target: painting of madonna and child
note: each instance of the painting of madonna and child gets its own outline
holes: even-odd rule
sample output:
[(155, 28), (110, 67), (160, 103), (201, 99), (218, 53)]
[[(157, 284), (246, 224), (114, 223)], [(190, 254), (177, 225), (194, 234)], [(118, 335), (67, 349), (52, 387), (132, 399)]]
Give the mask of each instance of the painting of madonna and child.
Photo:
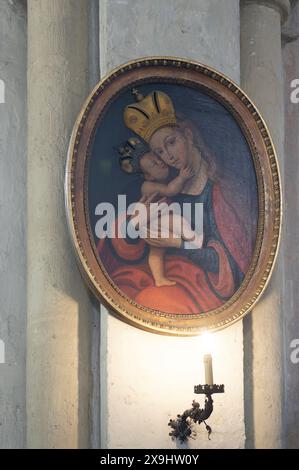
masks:
[(88, 183), (88, 207), (90, 228), (98, 260), (119, 291), (138, 304), (162, 312), (174, 314), (200, 314), (214, 310), (224, 305), (239, 290), (251, 262), (255, 244), (258, 216), (258, 190), (253, 160), (249, 147), (240, 127), (229, 111), (218, 101), (199, 90), (176, 84), (148, 83), (132, 89), (126, 89), (113, 100), (98, 123), (90, 153)]

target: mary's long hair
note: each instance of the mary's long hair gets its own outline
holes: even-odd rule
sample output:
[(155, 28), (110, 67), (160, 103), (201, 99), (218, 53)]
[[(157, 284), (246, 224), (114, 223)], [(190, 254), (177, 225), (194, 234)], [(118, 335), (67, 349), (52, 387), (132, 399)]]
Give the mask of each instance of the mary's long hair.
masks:
[(194, 123), (191, 119), (186, 118), (183, 114), (177, 112), (177, 125), (179, 129), (183, 131), (187, 129), (191, 130), (193, 137), (193, 144), (200, 152), (207, 165), (208, 177), (211, 181), (220, 186), (224, 198), (229, 204), (239, 220), (244, 229), (244, 233), (251, 248), (253, 250), (255, 242), (257, 221), (252, 211), (251, 202), (249, 200), (247, 205), (240, 199), (238, 191), (234, 189), (234, 176), (226, 171), (226, 175), (217, 163), (217, 159), (202, 136), (198, 125)]
[(193, 143), (195, 147), (199, 150), (203, 158), (207, 164), (208, 172), (208, 176), (212, 181), (216, 181), (219, 179), (217, 175), (217, 165), (215, 156), (210, 149), (204, 140), (200, 132), (198, 127), (192, 120), (188, 119), (181, 113), (177, 113), (177, 125), (179, 129), (183, 131), (187, 129), (191, 130), (193, 137)]

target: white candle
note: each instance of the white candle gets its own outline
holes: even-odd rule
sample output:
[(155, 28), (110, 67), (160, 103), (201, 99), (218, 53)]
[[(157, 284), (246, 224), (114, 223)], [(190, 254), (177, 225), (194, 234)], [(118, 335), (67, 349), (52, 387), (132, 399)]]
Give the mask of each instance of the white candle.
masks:
[(213, 373), (212, 358), (211, 354), (205, 354), (204, 357), (205, 376), (205, 383), (208, 385), (213, 385)]

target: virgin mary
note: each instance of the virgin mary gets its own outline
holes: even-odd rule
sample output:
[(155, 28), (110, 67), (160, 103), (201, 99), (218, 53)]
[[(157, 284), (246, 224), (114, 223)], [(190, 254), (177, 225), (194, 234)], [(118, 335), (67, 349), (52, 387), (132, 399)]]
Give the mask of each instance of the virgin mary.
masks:
[[(171, 199), (179, 204), (190, 203), (195, 207), (195, 203), (203, 203), (203, 227), (204, 241), (201, 249), (185, 249), (184, 240), (176, 238), (163, 238), (131, 240), (117, 237), (111, 240), (101, 240), (98, 245), (100, 258), (113, 281), (125, 294), (139, 304), (162, 312), (176, 314), (198, 314), (214, 310), (228, 301), (240, 286), (250, 263), (253, 247), (252, 237), (248, 233), (237, 210), (224, 196), (221, 186), (214, 177), (215, 165), (211, 155), (201, 138), (195, 126), (191, 122), (177, 116), (171, 98), (165, 93), (156, 90), (145, 97), (134, 91), (137, 102), (126, 107), (124, 114), (126, 126), (145, 141), (160, 159), (170, 167), (177, 171), (190, 164), (194, 174), (185, 184), (180, 194)], [(166, 248), (165, 271), (168, 279), (172, 279), (177, 284), (170, 286), (156, 287), (147, 262), (148, 249), (149, 245)]]

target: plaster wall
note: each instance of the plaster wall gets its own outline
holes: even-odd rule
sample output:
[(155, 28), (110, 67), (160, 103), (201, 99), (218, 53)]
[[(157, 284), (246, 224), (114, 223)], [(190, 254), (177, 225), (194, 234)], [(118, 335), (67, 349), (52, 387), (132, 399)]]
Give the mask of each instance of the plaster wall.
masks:
[(25, 385), (26, 343), (26, 199), (26, 160), (27, 156), (26, 129), (26, 11), (24, 2), (0, 0), (0, 78), (4, 95), (1, 95), (0, 106), (0, 211), (0, 339), (5, 354), (4, 363), (0, 363), (0, 448), (24, 448), (25, 440), (26, 412), (25, 407), (26, 389)]

